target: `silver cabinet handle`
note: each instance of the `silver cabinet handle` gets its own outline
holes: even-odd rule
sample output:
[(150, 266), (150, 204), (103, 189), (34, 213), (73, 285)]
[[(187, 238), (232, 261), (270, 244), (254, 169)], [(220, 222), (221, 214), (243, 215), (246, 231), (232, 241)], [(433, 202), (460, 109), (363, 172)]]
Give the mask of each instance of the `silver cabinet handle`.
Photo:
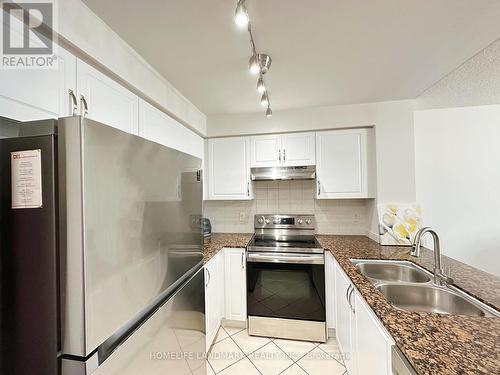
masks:
[(206, 268), (208, 279), (205, 286), (207, 287), (210, 283), (211, 279), (211, 275), (209, 270), (210, 269)]
[(321, 190), (320, 181), (321, 180), (317, 179), (318, 197), (321, 193)]
[(283, 161), (285, 164), (286, 160), (286, 149), (283, 149)]
[(350, 290), (352, 286), (352, 285), (349, 284), (349, 285), (346, 291), (345, 296), (347, 302), (349, 303), (348, 295), (349, 295)]
[(349, 292), (348, 301), (351, 308), (351, 310), (355, 315), (355, 308), (351, 302), (351, 297), (354, 293), (354, 288), (352, 287), (350, 294)]
[(250, 187), (250, 182), (247, 182), (247, 196), (250, 197), (250, 188), (249, 185)]
[(245, 255), (244, 250), (241, 255), (241, 268), (244, 269), (244, 253)]
[(68, 92), (72, 102), (72, 109), (71, 114), (72, 116), (76, 116), (78, 107), (76, 95), (72, 89), (69, 89)]
[(80, 95), (80, 102), (82, 103), (83, 113), (82, 111), (82, 116), (87, 116), (88, 114), (88, 105), (86, 100), (84, 96), (85, 95)]

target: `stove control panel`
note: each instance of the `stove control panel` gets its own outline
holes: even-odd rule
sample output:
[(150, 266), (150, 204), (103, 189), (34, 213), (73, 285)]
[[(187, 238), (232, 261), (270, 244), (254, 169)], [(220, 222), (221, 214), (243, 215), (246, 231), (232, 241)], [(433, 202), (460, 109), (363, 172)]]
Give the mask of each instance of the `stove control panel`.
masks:
[(315, 229), (315, 224), (314, 215), (277, 215), (261, 214), (259, 215), (255, 215), (254, 226), (257, 229), (262, 229), (266, 228), (270, 229), (274, 228), (289, 229)]

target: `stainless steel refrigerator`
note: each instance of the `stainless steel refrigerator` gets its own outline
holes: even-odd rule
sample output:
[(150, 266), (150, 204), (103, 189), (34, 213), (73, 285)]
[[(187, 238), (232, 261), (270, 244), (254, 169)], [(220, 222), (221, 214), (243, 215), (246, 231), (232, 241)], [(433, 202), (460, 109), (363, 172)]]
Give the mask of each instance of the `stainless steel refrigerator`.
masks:
[(75, 117), (23, 123), (0, 119), (0, 335), (0, 374), (70, 375), (91, 374), (178, 374), (205, 373), (205, 335), (202, 232), (200, 220), (202, 212), (202, 180), (200, 159), (82, 117)]

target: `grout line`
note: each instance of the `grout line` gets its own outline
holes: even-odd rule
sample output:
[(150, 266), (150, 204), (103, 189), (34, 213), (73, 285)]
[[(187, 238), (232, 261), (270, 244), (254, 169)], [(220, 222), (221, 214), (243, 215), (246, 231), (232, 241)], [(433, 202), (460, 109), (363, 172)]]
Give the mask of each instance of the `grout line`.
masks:
[(229, 368), (238, 363), (247, 357), (245, 357), (245, 356), (235, 362), (231, 364), (226, 367), (225, 367), (215, 374), (219, 374)]
[[(318, 348), (326, 354), (331, 358), (335, 360), (339, 363), (344, 367), (346, 368), (345, 364), (341, 362), (330, 354), (330, 353), (327, 352), (318, 346)], [(339, 353), (340, 355), (340, 350)]]
[[(230, 336), (231, 339), (239, 349), (244, 355), (244, 358), (247, 358), (250, 362), (261, 375), (263, 375), (262, 374), (255, 364), (253, 362), (248, 356), (242, 349), (234, 339)], [(258, 348), (250, 353), (248, 354), (251, 354), (265, 346), (269, 344), (270, 343), (267, 343), (262, 346)], [(246, 329), (245, 330), (246, 332)]]

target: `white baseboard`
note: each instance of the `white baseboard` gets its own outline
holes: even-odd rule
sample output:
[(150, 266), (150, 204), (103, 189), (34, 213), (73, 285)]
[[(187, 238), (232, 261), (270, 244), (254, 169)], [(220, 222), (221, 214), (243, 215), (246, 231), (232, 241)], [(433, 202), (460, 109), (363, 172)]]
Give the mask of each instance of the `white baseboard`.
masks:
[(327, 332), (328, 336), (328, 338), (335, 338), (336, 336), (336, 329), (334, 328), (328, 328)]
[(235, 320), (223, 319), (222, 324), (223, 327), (237, 328), (246, 329), (247, 327), (247, 321), (239, 321)]

